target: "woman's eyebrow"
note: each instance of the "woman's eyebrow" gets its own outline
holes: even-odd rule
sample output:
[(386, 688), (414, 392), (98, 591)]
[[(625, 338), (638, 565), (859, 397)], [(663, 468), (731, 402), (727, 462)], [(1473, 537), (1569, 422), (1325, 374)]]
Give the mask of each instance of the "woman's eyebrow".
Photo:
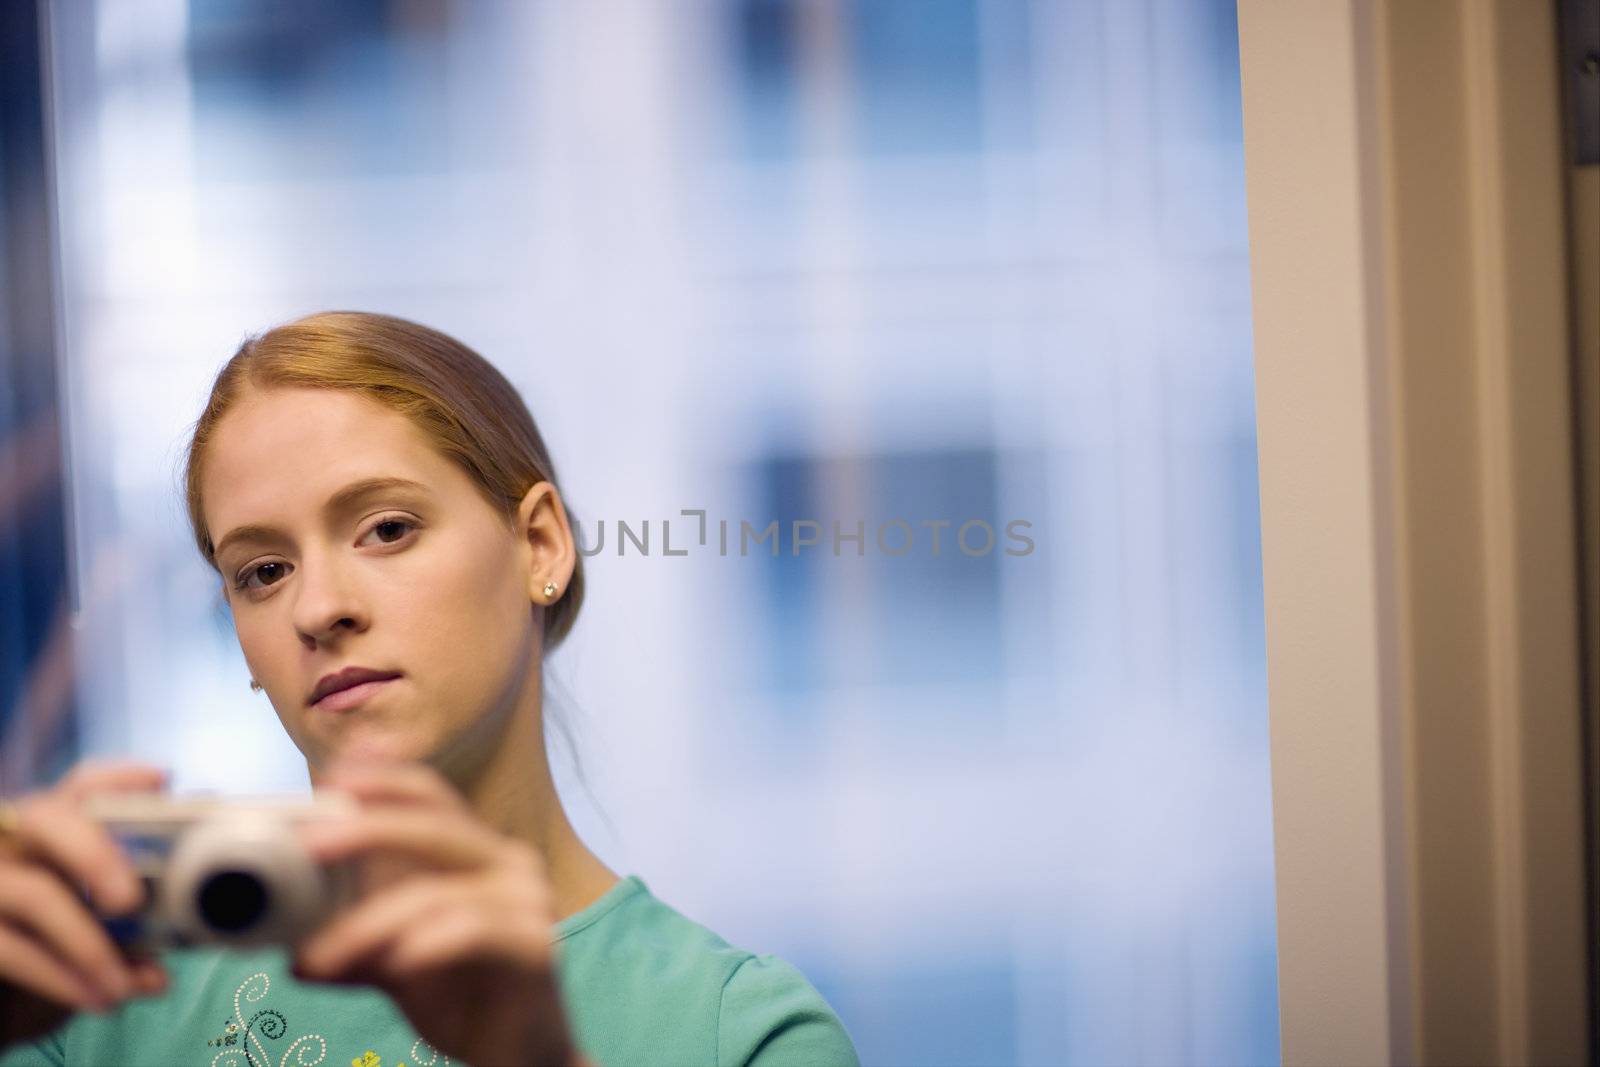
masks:
[[(397, 490), (426, 491), (427, 487), (420, 483), (400, 477), (373, 477), (352, 482), (330, 495), (323, 507), (324, 513), (332, 515), (347, 509), (364, 498), (376, 493)], [(234, 542), (271, 540), (283, 536), (283, 530), (267, 524), (247, 524), (230, 530), (213, 548), (213, 558), (220, 558), (225, 547)]]

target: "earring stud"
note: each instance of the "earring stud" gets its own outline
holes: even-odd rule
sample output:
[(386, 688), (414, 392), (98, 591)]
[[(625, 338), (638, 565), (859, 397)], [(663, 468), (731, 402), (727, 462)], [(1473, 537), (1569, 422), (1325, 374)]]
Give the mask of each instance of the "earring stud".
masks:
[(262, 685), (254, 679), (252, 678), (249, 683), (252, 691), (258, 692), (262, 690)]
[(552, 581), (547, 581), (543, 588), (544, 595), (548, 598), (555, 598), (558, 586)]

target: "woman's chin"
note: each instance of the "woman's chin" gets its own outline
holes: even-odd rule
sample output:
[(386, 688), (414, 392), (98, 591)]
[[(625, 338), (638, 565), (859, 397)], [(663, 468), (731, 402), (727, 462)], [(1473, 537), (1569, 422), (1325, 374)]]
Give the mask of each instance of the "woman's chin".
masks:
[(403, 736), (380, 730), (357, 730), (346, 734), (327, 745), (325, 752), (328, 761), (357, 763), (396, 763), (422, 761), (431, 756), (432, 746), (420, 738)]

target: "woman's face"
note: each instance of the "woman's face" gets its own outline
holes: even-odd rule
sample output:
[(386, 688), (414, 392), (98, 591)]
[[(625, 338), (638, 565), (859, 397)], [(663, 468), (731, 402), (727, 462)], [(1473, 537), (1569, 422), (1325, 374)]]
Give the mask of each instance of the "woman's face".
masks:
[[(288, 733), (315, 770), (333, 758), (472, 760), (486, 755), (512, 716), (537, 702), (541, 589), (551, 579), (565, 590), (576, 560), (563, 509), (549, 482), (532, 487), (509, 526), (458, 467), (438, 454), (405, 418), (356, 393), (304, 387), (247, 392), (222, 419), (201, 471), (204, 509), (239, 641), (253, 677), (263, 685)], [(338, 708), (311, 701), (320, 678), (353, 666), (399, 674), (353, 706)], [(361, 485), (377, 479), (401, 480), (411, 484)]]

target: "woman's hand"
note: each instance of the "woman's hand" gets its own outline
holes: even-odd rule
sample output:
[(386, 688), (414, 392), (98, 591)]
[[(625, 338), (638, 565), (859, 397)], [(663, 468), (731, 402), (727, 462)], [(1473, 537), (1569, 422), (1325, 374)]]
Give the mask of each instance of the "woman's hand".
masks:
[(51, 789), (25, 796), (11, 804), (8, 832), (0, 837), (0, 1047), (48, 1034), (77, 1010), (108, 1011), (130, 996), (159, 994), (166, 989), (166, 973), (156, 961), (130, 961), (123, 956), (90, 907), (108, 916), (130, 913), (142, 904), (143, 887), (126, 856), (104, 828), (81, 811), (83, 800), (97, 793), (164, 789), (165, 773), (156, 767), (124, 762), (80, 764)]
[(297, 946), (294, 971), (305, 980), (374, 985), (388, 993), (426, 1042), (447, 1055), (476, 1064), (585, 1064), (569, 1033), (555, 971), (551, 936), (555, 915), (542, 860), (530, 845), (501, 834), (481, 822), (445, 780), (427, 767), (412, 764), (375, 767), (342, 767), (331, 771), (321, 784), (351, 794), (361, 806), (352, 819), (304, 826), (303, 840), (315, 859), (325, 864), (355, 859), (362, 870), (360, 898)]

